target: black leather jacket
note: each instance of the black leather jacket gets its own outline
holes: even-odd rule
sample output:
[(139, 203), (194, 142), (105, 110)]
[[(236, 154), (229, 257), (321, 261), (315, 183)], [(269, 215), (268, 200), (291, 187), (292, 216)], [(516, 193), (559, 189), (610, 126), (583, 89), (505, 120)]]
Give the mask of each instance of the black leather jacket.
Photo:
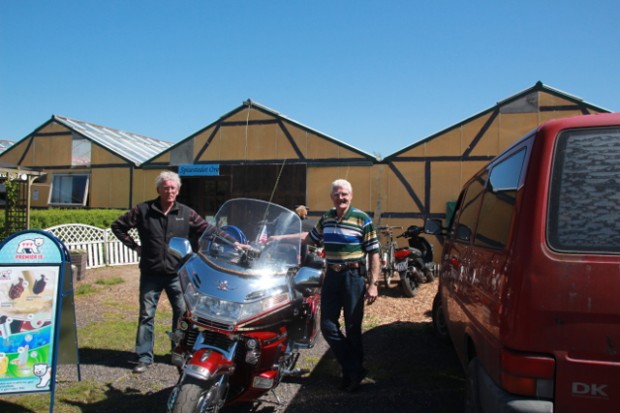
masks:
[(209, 224), (192, 209), (183, 204), (176, 202), (167, 215), (164, 215), (160, 205), (159, 198), (137, 205), (112, 223), (111, 230), (122, 243), (132, 249), (136, 249), (138, 244), (127, 232), (132, 228), (137, 228), (140, 240), (141, 252), (139, 267), (142, 275), (160, 275), (175, 276), (179, 263), (177, 258), (168, 253), (168, 243), (172, 237), (183, 237), (195, 241), (206, 230), (216, 230), (213, 226)]

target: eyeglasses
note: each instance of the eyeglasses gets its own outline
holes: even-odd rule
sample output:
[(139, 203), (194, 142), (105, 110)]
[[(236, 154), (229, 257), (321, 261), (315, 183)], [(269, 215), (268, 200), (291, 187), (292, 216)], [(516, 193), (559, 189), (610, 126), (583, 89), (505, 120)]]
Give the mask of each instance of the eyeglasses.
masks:
[(332, 196), (337, 197), (345, 197), (350, 195), (350, 193), (346, 192), (336, 192), (332, 193)]

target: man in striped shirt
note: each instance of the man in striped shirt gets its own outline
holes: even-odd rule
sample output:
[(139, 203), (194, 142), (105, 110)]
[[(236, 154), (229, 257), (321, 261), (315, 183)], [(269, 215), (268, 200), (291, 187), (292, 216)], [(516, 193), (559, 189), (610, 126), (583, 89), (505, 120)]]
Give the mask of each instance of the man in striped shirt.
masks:
[[(332, 183), (330, 196), (334, 206), (322, 216), (312, 231), (306, 236), (305, 243), (324, 244), (327, 271), (321, 292), (321, 332), (341, 365), (343, 373), (340, 389), (353, 392), (358, 389), (367, 372), (363, 365), (362, 324), (364, 312), (364, 297), (369, 305), (376, 300), (378, 293), (377, 285), (380, 268), (379, 254), (380, 246), (371, 218), (364, 212), (351, 206), (353, 195), (352, 186), (347, 180), (339, 179)], [(341, 310), (344, 314), (345, 334), (340, 329), (339, 319)], [(368, 268), (365, 264), (368, 256)]]

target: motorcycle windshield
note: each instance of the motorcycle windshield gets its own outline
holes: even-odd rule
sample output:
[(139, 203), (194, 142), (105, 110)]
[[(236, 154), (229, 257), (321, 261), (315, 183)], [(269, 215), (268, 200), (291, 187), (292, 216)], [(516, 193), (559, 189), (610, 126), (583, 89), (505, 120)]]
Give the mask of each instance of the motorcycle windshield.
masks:
[[(204, 233), (199, 241), (199, 251), (211, 265), (223, 271), (252, 276), (257, 275), (279, 274), (286, 273), (290, 268), (299, 266), (301, 245), (301, 221), (297, 214), (290, 210), (279, 205), (260, 200), (244, 198), (237, 198), (225, 202), (214, 217), (216, 226), (229, 236), (223, 237), (214, 233)], [(251, 248), (241, 249), (235, 248), (231, 238), (242, 244), (249, 245)]]

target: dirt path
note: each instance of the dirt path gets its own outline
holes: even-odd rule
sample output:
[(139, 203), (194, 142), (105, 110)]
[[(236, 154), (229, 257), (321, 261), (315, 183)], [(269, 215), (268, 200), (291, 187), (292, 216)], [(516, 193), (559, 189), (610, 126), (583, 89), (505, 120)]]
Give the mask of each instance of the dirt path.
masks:
[[(341, 413), (342, 409), (358, 412), (462, 412), (463, 375), (453, 350), (436, 339), (431, 330), (430, 308), (436, 289), (436, 282), (422, 285), (416, 298), (403, 298), (399, 287), (381, 288), (381, 295), (374, 305), (367, 307), (364, 339), (369, 379), (356, 394), (347, 394), (337, 390), (337, 365), (321, 337), (314, 348), (303, 352), (299, 365), (314, 365), (307, 375), (297, 378), (287, 377), (275, 392), (283, 404), (278, 406), (274, 395), (270, 394), (257, 406), (230, 406), (223, 411), (232, 412), (253, 411), (262, 413), (285, 412)], [(176, 368), (157, 358), (154, 367), (140, 376), (131, 373), (134, 356), (130, 351), (116, 351), (89, 349), (80, 349), (82, 379), (105, 383), (107, 390), (105, 399), (95, 403), (74, 403), (84, 412), (136, 412), (140, 411), (165, 412), (165, 404), (170, 391), (178, 376)], [(119, 303), (118, 310), (121, 317), (135, 317), (137, 309), (129, 314), (124, 309), (129, 305), (137, 307), (138, 271), (136, 265), (89, 270), (85, 279), (75, 285), (90, 284), (101, 278), (121, 277), (125, 282), (103, 288), (98, 293), (75, 297), (78, 328), (101, 320), (100, 306), (112, 299)], [(58, 373), (59, 387), (76, 379), (76, 366), (60, 366)], [(165, 297), (160, 306), (170, 307)]]

